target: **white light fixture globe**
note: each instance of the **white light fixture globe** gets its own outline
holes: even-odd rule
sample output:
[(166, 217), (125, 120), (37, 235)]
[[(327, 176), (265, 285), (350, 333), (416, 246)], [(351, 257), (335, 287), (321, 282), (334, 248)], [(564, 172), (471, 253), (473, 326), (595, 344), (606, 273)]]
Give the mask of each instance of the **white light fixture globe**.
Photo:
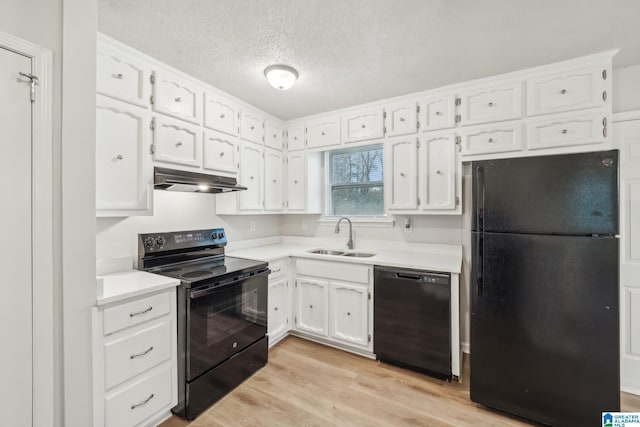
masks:
[(278, 64), (269, 66), (264, 70), (264, 74), (270, 85), (279, 90), (286, 90), (292, 87), (298, 77), (298, 72), (293, 68), (286, 65)]

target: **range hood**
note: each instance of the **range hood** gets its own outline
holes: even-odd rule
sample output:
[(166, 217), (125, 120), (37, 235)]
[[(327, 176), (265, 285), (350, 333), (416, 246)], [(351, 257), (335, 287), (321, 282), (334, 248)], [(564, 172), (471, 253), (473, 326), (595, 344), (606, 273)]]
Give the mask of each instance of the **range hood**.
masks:
[(187, 192), (212, 193), (219, 193), (246, 190), (248, 189), (237, 184), (236, 178), (216, 175), (211, 175), (179, 170), (154, 167), (154, 188), (160, 190)]

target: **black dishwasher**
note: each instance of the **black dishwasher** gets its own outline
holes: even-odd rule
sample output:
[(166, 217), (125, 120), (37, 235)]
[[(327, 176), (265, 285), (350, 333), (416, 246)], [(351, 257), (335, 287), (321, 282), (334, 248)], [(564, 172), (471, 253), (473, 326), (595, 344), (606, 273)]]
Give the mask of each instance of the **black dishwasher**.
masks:
[(374, 266), (374, 351), (378, 360), (449, 379), (451, 374), (450, 298), (451, 294), (450, 275), (445, 273), (434, 273), (425, 271)]

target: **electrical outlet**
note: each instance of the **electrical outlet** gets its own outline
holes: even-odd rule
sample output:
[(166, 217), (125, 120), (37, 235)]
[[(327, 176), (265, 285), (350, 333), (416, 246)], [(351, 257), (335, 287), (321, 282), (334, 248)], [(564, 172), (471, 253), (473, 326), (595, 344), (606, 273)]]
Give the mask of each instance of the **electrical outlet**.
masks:
[(255, 221), (251, 221), (250, 224), (250, 231), (256, 231), (256, 223)]
[(307, 230), (308, 228), (308, 222), (307, 220), (303, 220), (302, 223), (302, 230)]

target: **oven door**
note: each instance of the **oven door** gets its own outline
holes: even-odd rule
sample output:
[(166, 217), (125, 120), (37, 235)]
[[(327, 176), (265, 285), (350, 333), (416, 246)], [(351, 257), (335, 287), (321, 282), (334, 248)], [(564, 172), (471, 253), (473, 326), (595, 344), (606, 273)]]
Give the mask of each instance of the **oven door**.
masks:
[(194, 289), (190, 291), (189, 308), (187, 315), (187, 337), (186, 379), (191, 381), (265, 336), (267, 329), (267, 314), (268, 270), (248, 277), (242, 277), (229, 283), (204, 290)]

